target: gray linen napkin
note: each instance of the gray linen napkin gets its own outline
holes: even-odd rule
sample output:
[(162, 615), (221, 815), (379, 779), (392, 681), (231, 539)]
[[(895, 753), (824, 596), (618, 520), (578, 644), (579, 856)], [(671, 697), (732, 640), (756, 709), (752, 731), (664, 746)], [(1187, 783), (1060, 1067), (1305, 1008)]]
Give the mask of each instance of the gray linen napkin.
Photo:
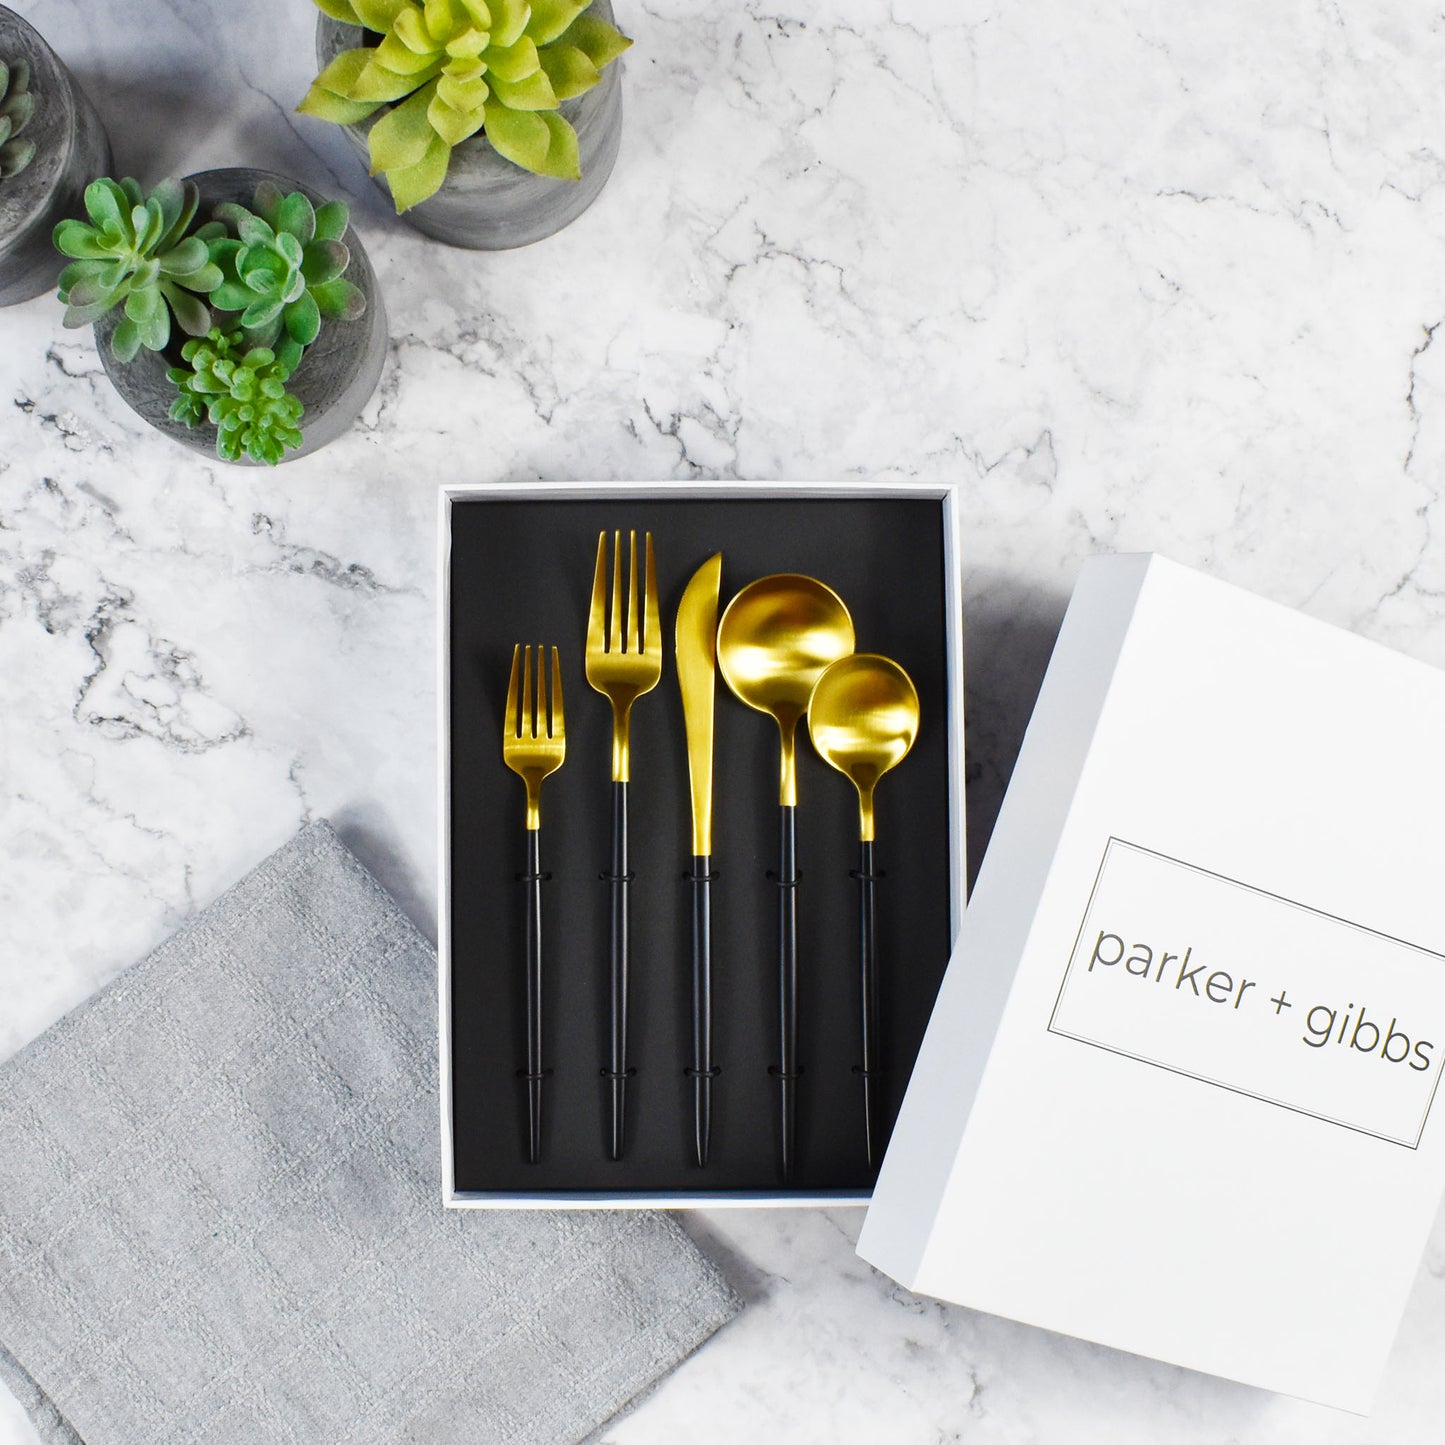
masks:
[(398, 1445), (566, 1443), (581, 1438), (710, 1335), (740, 1308), (736, 1297), (669, 1218), (658, 1213), (452, 1212), (440, 1206), (434, 952), (324, 823), (309, 827), (166, 943), (0, 1068), (0, 1369), (47, 1441), (92, 1445)]

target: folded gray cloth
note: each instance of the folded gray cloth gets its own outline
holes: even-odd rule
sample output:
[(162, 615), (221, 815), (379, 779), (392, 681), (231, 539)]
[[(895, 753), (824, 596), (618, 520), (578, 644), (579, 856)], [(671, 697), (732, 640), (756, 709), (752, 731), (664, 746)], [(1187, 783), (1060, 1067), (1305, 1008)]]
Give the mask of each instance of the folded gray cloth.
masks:
[(568, 1443), (585, 1435), (704, 1340), (739, 1308), (737, 1298), (669, 1218), (654, 1212), (456, 1212), (440, 1206), (434, 952), (326, 825), (311, 826), (162, 946), (0, 1068), (0, 1369), (47, 1441), (96, 1445), (398, 1445)]

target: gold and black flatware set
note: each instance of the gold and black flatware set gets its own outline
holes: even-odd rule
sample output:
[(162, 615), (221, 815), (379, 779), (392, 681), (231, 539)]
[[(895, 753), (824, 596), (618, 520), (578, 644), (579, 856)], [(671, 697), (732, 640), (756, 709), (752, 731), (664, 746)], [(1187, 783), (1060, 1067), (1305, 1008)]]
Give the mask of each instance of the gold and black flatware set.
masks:
[[(919, 693), (900, 664), (879, 654), (858, 651), (853, 620), (842, 598), (823, 581), (797, 574), (772, 574), (747, 583), (721, 607), (723, 554), (701, 559), (682, 592), (671, 636), (686, 748), (691, 847), (685, 879), (690, 893), (690, 938), (691, 1049), (677, 1064), (692, 1084), (694, 1163), (709, 1165), (715, 1099), (725, 1087), (713, 1047), (714, 960), (712, 954), (714, 788), (728, 761), (715, 757), (717, 676), (737, 701), (772, 718), (778, 730), (778, 866), (749, 886), (776, 890), (775, 1058), (777, 1168), (784, 1184), (792, 1178), (798, 1153), (800, 1079), (799, 1024), (799, 913), (797, 735), (802, 724), (819, 757), (850, 779), (859, 796), (858, 953), (855, 981), (862, 1103), (861, 1155), (874, 1170), (882, 1150), (879, 1079), (884, 1067), (877, 940), (874, 789), (882, 775), (903, 760), (918, 733)], [(664, 766), (668, 759), (633, 753), (631, 724), (634, 705), (657, 687), (663, 672), (665, 645), (652, 532), (618, 531), (598, 535), (582, 650), (585, 679), (611, 706), (611, 846), (606, 868), (609, 922), (606, 959), (607, 1043), (596, 1070), (604, 1093), (604, 1155), (619, 1161), (627, 1151), (630, 1010), (633, 994), (662, 963), (653, 957), (634, 969), (629, 803), (634, 770)], [(543, 1096), (547, 998), (576, 984), (553, 974), (602, 967), (602, 961), (570, 958), (542, 972), (541, 783), (567, 756), (561, 682), (567, 649), (518, 644), (513, 652), (503, 728), (503, 761), (526, 785), (525, 1031), (517, 1055), (525, 1100), (528, 1162), (539, 1163), (545, 1152)], [(718, 977), (726, 990), (768, 987), (755, 964), (725, 957)], [(639, 827), (653, 829), (658, 820), (639, 818)]]

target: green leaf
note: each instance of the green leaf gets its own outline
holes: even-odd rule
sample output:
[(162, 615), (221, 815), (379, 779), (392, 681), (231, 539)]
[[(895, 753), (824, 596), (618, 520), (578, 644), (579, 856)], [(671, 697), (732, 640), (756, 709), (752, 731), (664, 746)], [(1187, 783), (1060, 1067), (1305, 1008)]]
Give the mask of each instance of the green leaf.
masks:
[(191, 337), (206, 336), (211, 324), (210, 310), (196, 296), (181, 287), (169, 282), (162, 282), (160, 289), (170, 307), (181, 330)]
[(62, 255), (82, 259), (99, 259), (111, 255), (110, 249), (102, 244), (94, 228), (77, 219), (67, 219), (59, 222), (52, 233), (53, 244)]
[(129, 229), (123, 217), (129, 208), (124, 194), (115, 182), (107, 178), (99, 178), (87, 185), (84, 194), (85, 207), (93, 222), (103, 230), (120, 235), (129, 235)]
[(540, 65), (536, 43), (528, 36), (524, 35), (510, 47), (491, 46), (486, 55), (487, 69), (491, 76), (506, 82), (520, 82), (537, 71)]
[(352, 0), (352, 4), (361, 25), (383, 35), (393, 27), (398, 16), (405, 9), (409, 8), (410, 0)]
[(539, 112), (538, 117), (545, 126), (549, 134), (548, 150), (543, 164), (538, 173), (562, 180), (580, 180), (581, 174), (578, 138), (575, 129), (563, 118), (554, 112)]
[(490, 96), (490, 89), (485, 79), (480, 76), (474, 79), (463, 81), (444, 73), (438, 80), (438, 96), (456, 111), (467, 113), (479, 109)]
[(289, 377), (300, 363), (304, 348), (301, 344), (288, 336), (280, 341), (276, 347), (277, 366), (281, 368), (283, 376)]
[(119, 361), (128, 362), (134, 359), (141, 346), (141, 332), (134, 322), (127, 320), (122, 320), (112, 335), (112, 353)]
[(207, 244), (198, 237), (192, 236), (182, 241), (158, 258), (163, 271), (172, 276), (186, 276), (199, 270), (209, 260)]
[(422, 11), (413, 5), (408, 5), (397, 14), (388, 38), (394, 38), (396, 47), (418, 57), (429, 58), (437, 54), (442, 47), (434, 37), (426, 23)]
[(387, 35), (375, 49), (374, 56), (378, 63), (396, 74), (417, 76), (440, 59), (439, 47), (432, 46), (420, 52), (413, 50), (394, 35)]
[(303, 293), (299, 298), (286, 307), (284, 315), (284, 326), (288, 335), (303, 346), (310, 345), (319, 333), (321, 322), (321, 312), (317, 301), (310, 293)]
[(15, 133), (23, 129), (33, 115), (35, 103), (34, 96), (28, 93), (10, 94), (0, 106), (0, 115), (9, 121)]
[(0, 147), (0, 178), (7, 178), (20, 173), (30, 164), (36, 152), (36, 143), (28, 138), (18, 138)]
[(560, 102), (582, 94), (594, 87), (601, 79), (600, 73), (586, 53), (572, 45), (559, 43), (548, 47), (540, 52), (541, 64)]
[(239, 281), (226, 280), (210, 292), (211, 304), (223, 311), (243, 311), (255, 298), (249, 287)]
[(225, 211), (225, 218), (234, 228), (244, 247), (268, 250), (275, 244), (276, 234), (264, 220), (239, 205), (217, 207), (218, 215)]
[(561, 40), (582, 50), (599, 71), (621, 55), (632, 45), (632, 41), (624, 36), (613, 26), (593, 14), (585, 13), (578, 16), (563, 34)]
[(329, 201), (317, 209), (315, 237), (322, 241), (340, 240), (344, 235), (349, 223), (349, 211), (347, 205), (340, 201)]
[(164, 300), (158, 288), (148, 287), (140, 290), (133, 290), (127, 298), (125, 304), (125, 316), (143, 326), (149, 322), (159, 313), (164, 311)]
[(308, 286), (320, 285), (341, 276), (349, 263), (349, 249), (340, 241), (316, 241), (306, 247), (301, 268), (301, 272)]
[(12, 130), (12, 123), (9, 117), (0, 112), (0, 146), (9, 140)]
[(283, 302), (277, 297), (264, 297), (253, 301), (243, 312), (240, 319), (243, 326), (253, 328), (266, 326), (280, 316)]
[(528, 0), (489, 0), (489, 8), (492, 17), (491, 40), (493, 45), (504, 48), (512, 46), (523, 33), (531, 13)]
[(533, 173), (565, 179), (580, 179), (580, 169), (576, 134), (568, 123), (553, 112), (521, 112), (490, 104), (486, 108), (486, 134), (496, 150), (507, 159)]
[(314, 297), (323, 316), (338, 319), (355, 320), (365, 313), (366, 305), (364, 293), (351, 282), (341, 277), (311, 288), (310, 294)]
[(206, 294), (211, 292), (220, 285), (223, 278), (220, 267), (209, 261), (195, 272), (184, 277), (185, 288), (195, 293)]
[(526, 33), (539, 47), (559, 37), (581, 12), (587, 8), (592, 0), (531, 0), (531, 14), (526, 26)]
[(357, 124), (378, 109), (379, 102), (360, 102), (347, 99), (313, 85), (296, 109), (298, 113), (304, 114), (323, 121), (344, 126)]
[(433, 96), (427, 111), (427, 119), (432, 130), (451, 147), (459, 144), (482, 127), (484, 120), (484, 111), (480, 106), (473, 112), (461, 112), (450, 106), (438, 94)]
[(442, 61), (438, 58), (415, 74), (403, 75), (389, 70), (374, 59), (361, 71), (351, 89), (350, 98), (354, 100), (395, 101), (410, 95), (440, 70)]
[(402, 213), (435, 194), (445, 179), (452, 150), (440, 137), (434, 136), (421, 160), (409, 167), (387, 172), (387, 179), (398, 214)]
[(435, 84), (430, 84), (382, 117), (372, 128), (369, 134), (371, 173), (400, 171), (422, 162), (437, 137), (428, 119), (428, 108), (436, 90)]
[[(519, 83), (509, 83), (497, 78), (493, 79), (492, 90), (496, 101), (508, 109), (520, 111), (536, 111), (553, 110), (557, 107), (558, 99), (546, 74), (540, 69)], [(489, 115), (494, 107), (489, 102), (486, 109)]]
[(193, 183), (184, 183), (174, 178), (166, 178), (157, 184), (151, 192), (149, 208), (154, 217), (158, 217), (158, 228), (150, 246), (167, 249), (184, 234), (199, 202), (199, 196)]
[(313, 0), (317, 7), (330, 17), (347, 24), (359, 25), (363, 23), (349, 0)]
[(330, 92), (341, 97), (350, 96), (354, 84), (373, 56), (373, 50), (363, 47), (340, 52), (321, 71), (313, 82), (312, 88)]

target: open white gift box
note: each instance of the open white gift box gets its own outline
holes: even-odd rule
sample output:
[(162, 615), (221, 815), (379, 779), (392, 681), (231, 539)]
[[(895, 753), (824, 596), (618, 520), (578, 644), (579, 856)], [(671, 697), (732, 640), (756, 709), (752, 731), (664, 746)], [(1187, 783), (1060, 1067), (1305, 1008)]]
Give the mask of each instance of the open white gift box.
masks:
[(1445, 1123), (1431, 1115), (1445, 1055), (1445, 824), (1445, 673), (1155, 557), (1094, 558), (1083, 568), (901, 1109), (858, 1252), (910, 1288), (1007, 1317), (1361, 1413), (1369, 1409), (1445, 1183)]
[[(1097, 557), (1083, 568), (940, 992), (912, 1000), (923, 1037), (860, 1238), (859, 1254), (912, 1290), (1262, 1387), (1360, 1411), (1369, 1409), (1445, 1180), (1445, 1126), (1430, 1117), (1445, 1052), (1445, 844), (1445, 673), (1155, 557)], [(957, 500), (951, 489), (702, 487), (449, 489), (443, 500), (443, 901), (441, 939), (444, 1195), (450, 1206), (593, 1207), (867, 1202), (847, 1155), (842, 1081), (818, 1127), (835, 1130), (810, 1188), (767, 1185), (768, 1136), (735, 1136), (736, 1162), (716, 1185), (682, 1168), (686, 1091), (659, 1103), (660, 1151), (608, 1178), (582, 1157), (599, 1129), (598, 1109), (579, 1104), (556, 1125), (566, 1145), (549, 1172), (518, 1165), (512, 1059), (494, 1056), (515, 1026), (515, 1002), (487, 1011), (510, 946), (490, 795), (471, 792), (465, 722), (495, 709), (503, 656), (491, 593), (458, 587), (456, 537), (489, 567), (551, 565), (531, 507), (584, 506), (547, 515), (546, 534), (615, 525), (615, 507), (656, 514), (699, 561), (705, 532), (755, 573), (799, 554), (859, 568), (854, 586), (875, 627), (934, 663), (948, 742), (930, 766), (952, 800), (932, 828), (952, 858), (923, 904), (937, 943), (955, 913), (962, 852)], [(911, 639), (897, 630), (917, 577), (866, 581), (886, 519), (828, 507), (923, 505), (923, 550), (944, 563), (927, 627)], [(737, 1006), (734, 1051), (767, 1029), (765, 1008)], [(847, 832), (848, 804), (835, 794), (813, 836)], [(754, 1119), (767, 1109), (762, 1046), (751, 1066)], [(473, 654), (484, 659), (492, 690), (465, 696)], [(891, 943), (896, 969), (909, 968), (906, 932)], [(746, 510), (806, 502), (806, 516)], [(743, 866), (760, 871), (766, 850), (754, 843)], [(767, 938), (767, 918), (755, 912), (745, 932)], [(497, 748), (489, 717), (476, 748)], [(743, 776), (759, 773), (763, 734)], [(818, 1038), (847, 1031), (840, 1012)], [(471, 636), (458, 608), (484, 620)]]

